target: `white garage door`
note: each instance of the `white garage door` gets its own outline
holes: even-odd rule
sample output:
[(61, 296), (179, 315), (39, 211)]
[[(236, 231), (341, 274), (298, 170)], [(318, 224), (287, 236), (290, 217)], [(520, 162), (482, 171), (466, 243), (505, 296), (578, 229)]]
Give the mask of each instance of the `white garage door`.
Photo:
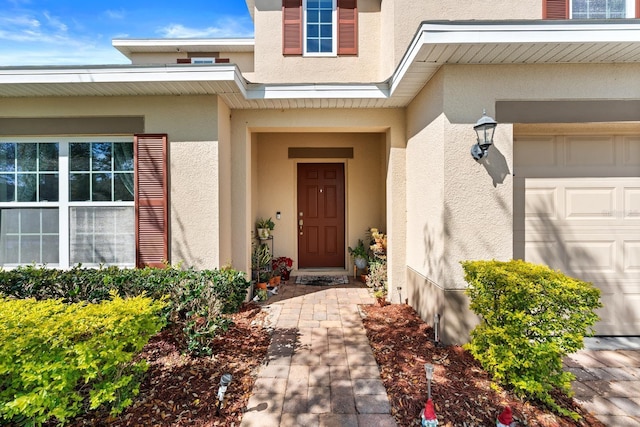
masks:
[(514, 183), (514, 257), (537, 263), (542, 263), (578, 278), (592, 282), (601, 289), (604, 308), (598, 312), (602, 320), (595, 326), (598, 335), (640, 335), (640, 136), (628, 135), (601, 135), (593, 136), (565, 135), (561, 136), (520, 136), (515, 138)]

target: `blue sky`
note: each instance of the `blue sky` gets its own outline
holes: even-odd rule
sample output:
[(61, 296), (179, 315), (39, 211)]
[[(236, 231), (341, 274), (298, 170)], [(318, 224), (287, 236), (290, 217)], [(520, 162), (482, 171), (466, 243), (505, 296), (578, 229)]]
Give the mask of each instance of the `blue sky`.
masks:
[(159, 0), (127, 1), (118, 0), (105, 2), (90, 0), (0, 0), (0, 66), (45, 65), (125, 64), (130, 62), (111, 45), (112, 38), (206, 38), (253, 37), (253, 25), (244, 0), (176, 1)]

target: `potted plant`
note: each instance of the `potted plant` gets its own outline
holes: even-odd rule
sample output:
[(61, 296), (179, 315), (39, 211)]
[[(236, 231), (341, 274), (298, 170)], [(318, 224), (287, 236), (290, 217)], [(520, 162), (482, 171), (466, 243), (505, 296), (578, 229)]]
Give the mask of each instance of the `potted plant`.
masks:
[(265, 219), (261, 217), (256, 220), (256, 227), (259, 238), (263, 240), (270, 238), (271, 232), (275, 228), (275, 224), (271, 218)]
[(264, 282), (266, 289), (266, 284), (271, 274), (270, 261), (271, 263), (271, 254), (267, 244), (262, 243), (260, 244), (253, 244), (252, 259), (252, 263), (253, 277), (257, 282), (259, 284)]
[(283, 257), (274, 258), (272, 261), (272, 270), (284, 280), (289, 280), (291, 271), (292, 271), (293, 260), (290, 258), (282, 256)]
[(358, 245), (353, 248), (348, 246), (348, 252), (354, 258), (354, 263), (358, 269), (365, 269), (368, 264), (368, 252), (364, 245), (363, 239), (358, 239)]

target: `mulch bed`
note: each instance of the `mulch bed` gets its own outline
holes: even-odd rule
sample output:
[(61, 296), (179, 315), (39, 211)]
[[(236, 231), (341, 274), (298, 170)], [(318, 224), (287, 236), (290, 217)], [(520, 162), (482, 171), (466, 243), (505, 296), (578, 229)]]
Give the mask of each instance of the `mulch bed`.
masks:
[[(440, 426), (495, 426), (496, 418), (505, 405), (509, 405), (519, 426), (544, 427), (590, 426), (599, 427), (605, 426), (567, 397), (560, 400), (564, 408), (570, 408), (584, 417), (579, 423), (556, 415), (541, 405), (516, 398), (504, 391), (498, 392), (493, 389), (486, 373), (472, 357), (459, 346), (435, 346), (433, 342), (433, 329), (423, 322), (412, 308), (406, 305), (388, 305), (384, 307), (361, 306), (366, 317), (363, 321), (391, 402), (391, 411), (399, 426), (419, 426), (419, 414), (425, 403), (427, 392), (424, 364), (431, 363), (435, 366), (432, 395)], [(141, 385), (140, 393), (132, 405), (117, 417), (110, 417), (106, 410), (92, 411), (71, 421), (68, 425), (75, 427), (86, 426), (189, 426), (200, 427), (221, 426), (238, 427), (254, 383), (257, 369), (264, 358), (271, 338), (264, 326), (265, 314), (257, 305), (251, 303), (244, 306), (240, 313), (233, 315), (235, 326), (214, 341), (214, 356), (196, 358), (186, 355), (179, 327), (168, 328), (151, 339), (141, 355), (149, 361), (149, 369)], [(226, 406), (216, 416), (216, 399), (220, 376), (225, 373), (231, 373), (233, 378), (225, 397)]]
[(380, 367), (382, 379), (391, 402), (392, 412), (399, 426), (418, 426), (421, 412), (427, 398), (427, 383), (424, 366), (428, 362), (434, 365), (434, 376), (432, 382), (432, 398), (440, 426), (495, 426), (497, 417), (505, 406), (510, 406), (518, 426), (562, 427), (577, 426), (604, 427), (594, 416), (586, 412), (570, 398), (557, 398), (561, 406), (579, 413), (583, 418), (578, 422), (557, 415), (540, 404), (521, 400), (504, 391), (495, 391), (487, 374), (469, 353), (459, 346), (435, 346), (433, 329), (422, 321), (410, 306), (394, 304), (382, 307), (374, 306), (361, 306), (367, 317), (363, 320), (376, 360)]
[[(132, 405), (117, 417), (110, 417), (107, 411), (101, 410), (93, 411), (72, 421), (69, 426), (189, 426), (198, 427), (221, 426), (238, 426), (255, 381), (256, 369), (265, 357), (270, 340), (269, 332), (263, 327), (265, 314), (258, 305), (246, 303), (239, 313), (232, 315), (235, 325), (224, 334), (215, 339), (213, 356), (196, 358), (185, 354), (181, 330), (172, 326), (152, 338), (145, 347), (141, 356), (149, 361), (149, 368), (141, 385), (140, 393)], [(225, 404), (219, 416), (216, 415), (217, 393), (221, 375), (229, 372), (234, 377), (225, 394)]]

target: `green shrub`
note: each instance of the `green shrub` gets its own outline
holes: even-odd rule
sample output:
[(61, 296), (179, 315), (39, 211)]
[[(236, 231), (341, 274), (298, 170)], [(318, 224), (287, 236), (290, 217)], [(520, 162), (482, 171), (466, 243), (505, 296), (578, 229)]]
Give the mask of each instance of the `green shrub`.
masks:
[(193, 354), (212, 354), (208, 344), (209, 340), (221, 331), (226, 330), (232, 322), (223, 314), (237, 312), (244, 301), (250, 283), (245, 278), (244, 273), (228, 268), (213, 270), (182, 269), (178, 266), (168, 266), (164, 268), (123, 269), (116, 267), (103, 267), (94, 269), (77, 266), (69, 270), (60, 270), (31, 266), (27, 266), (9, 270), (0, 270), (0, 294), (17, 298), (60, 299), (67, 303), (82, 302), (96, 303), (108, 299), (111, 291), (115, 291), (122, 297), (145, 295), (158, 300), (167, 294), (170, 303), (167, 307), (166, 314), (172, 321), (182, 324), (187, 348)]
[(54, 417), (62, 422), (88, 408), (93, 409), (105, 404), (116, 414), (132, 403), (132, 397), (138, 393), (140, 378), (147, 366), (145, 361), (132, 362), (133, 358), (156, 332), (163, 327), (164, 321), (160, 313), (167, 303), (144, 297), (122, 299), (112, 292), (109, 300), (96, 304), (78, 303), (65, 305), (61, 299), (43, 301), (0, 298), (0, 418), (21, 425), (39, 425)]
[(600, 307), (600, 291), (591, 284), (564, 275), (545, 266), (532, 264), (519, 260), (505, 262), (495, 261), (470, 261), (462, 262), (468, 287), (465, 293), (470, 297), (472, 310), (482, 318), (481, 322), (471, 333), (472, 341), (465, 346), (498, 383), (512, 388), (516, 394), (540, 400), (563, 415), (577, 416), (560, 408), (549, 393), (557, 388), (568, 395), (571, 391), (570, 383), (574, 376), (562, 370), (562, 357), (582, 348), (584, 335), (592, 333), (592, 327), (599, 318), (593, 311)]

